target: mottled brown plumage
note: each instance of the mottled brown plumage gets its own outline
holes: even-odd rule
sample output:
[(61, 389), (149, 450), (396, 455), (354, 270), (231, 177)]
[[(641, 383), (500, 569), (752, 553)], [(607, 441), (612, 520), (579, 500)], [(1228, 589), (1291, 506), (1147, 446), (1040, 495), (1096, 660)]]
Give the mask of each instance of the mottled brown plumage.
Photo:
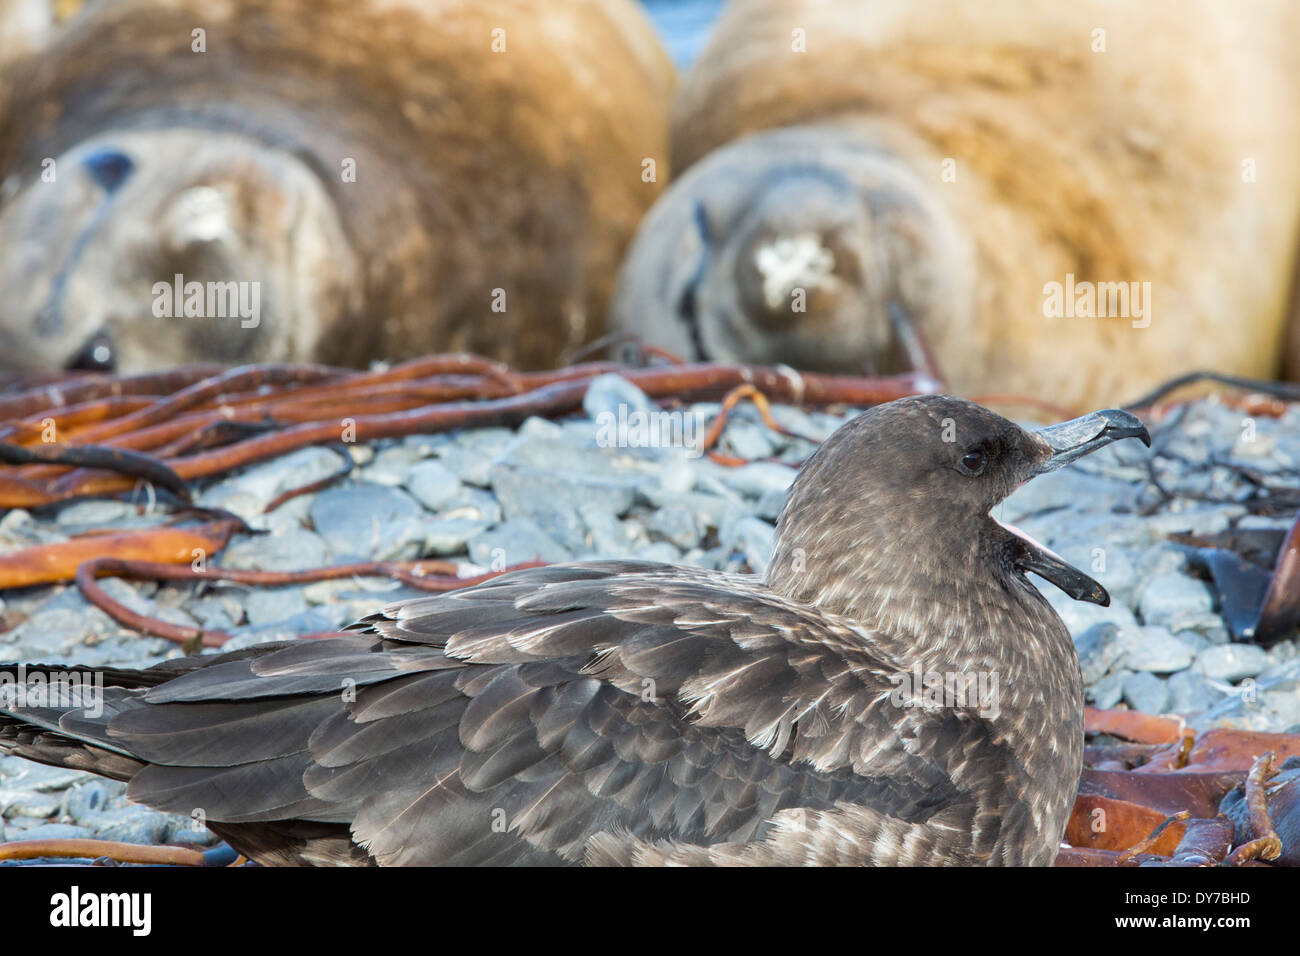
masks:
[[(1106, 411), (1035, 434), (959, 398), (921, 397), (879, 406), (845, 425), (805, 464), (779, 522), (777, 551), (765, 579), (632, 560), (562, 565), (515, 572), (463, 591), (394, 604), (338, 638), (251, 648), (229, 655), (171, 661), (145, 672), (111, 672), (104, 714), (94, 718), (56, 708), (0, 708), (0, 750), (128, 780), (130, 798), (165, 811), (203, 811), (212, 829), (253, 858), (268, 863), (493, 864), (1047, 864), (1056, 855), (1082, 763), (1082, 683), (1070, 634), (1022, 572), (1033, 569), (1080, 599), (1106, 602), (1101, 586), (992, 519), (988, 510), (1021, 482), (1120, 437), (1146, 435), (1133, 416)], [(933, 708), (898, 694), (900, 677), (918, 670), (946, 674), (996, 673), (1000, 691), (993, 700), (937, 701)]]

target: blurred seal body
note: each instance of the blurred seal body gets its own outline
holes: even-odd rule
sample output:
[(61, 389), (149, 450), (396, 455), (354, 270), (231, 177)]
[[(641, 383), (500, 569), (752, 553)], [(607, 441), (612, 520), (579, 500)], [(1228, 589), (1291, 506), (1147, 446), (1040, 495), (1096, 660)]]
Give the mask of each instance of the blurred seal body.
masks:
[(548, 365), (566, 348), (600, 332), (615, 270), (628, 239), (659, 187), (641, 173), (651, 159), (659, 182), (667, 175), (667, 111), (673, 69), (633, 0), (120, 0), (89, 6), (35, 57), (12, 67), (12, 120), (0, 134), (0, 363), (30, 367), (111, 366), (123, 372), (187, 362), (317, 361), (353, 365), (438, 351), (474, 350), (525, 366)]
[(829, 0), (732, 0), (680, 92), (674, 110), (674, 168), (680, 176), (648, 216), (621, 273), (611, 322), (692, 358), (775, 362), (839, 371), (892, 371), (918, 363), (928, 345), (949, 386), (960, 393), (1013, 392), (1085, 407), (1127, 400), (1175, 373), (1198, 367), (1265, 377), (1278, 371), (1300, 196), (1300, 115), (1291, 104), (1300, 75), (1300, 7), (1282, 0), (1256, 0), (1230, 7), (1214, 2), (990, 3)]

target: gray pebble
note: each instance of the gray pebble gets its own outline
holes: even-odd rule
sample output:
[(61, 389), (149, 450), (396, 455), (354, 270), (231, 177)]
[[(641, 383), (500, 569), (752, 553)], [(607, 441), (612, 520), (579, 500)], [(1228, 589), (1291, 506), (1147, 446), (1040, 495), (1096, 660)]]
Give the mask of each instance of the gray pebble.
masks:
[(1106, 588), (1113, 601), (1129, 607), (1135, 607), (1138, 577), (1132, 556), (1125, 548), (1100, 540), (1055, 540), (1051, 540), (1051, 548), (1065, 560), (1093, 577)]
[(745, 562), (755, 574), (764, 575), (770, 560), (775, 540), (775, 530), (773, 526), (755, 517), (741, 517), (725, 529), (721, 536), (724, 542), (738, 551), (744, 556)]
[(71, 503), (60, 510), (55, 520), (60, 527), (71, 529), (77, 529), (131, 526), (137, 522), (137, 508), (129, 502), (109, 499), (88, 499)]
[(1103, 709), (1114, 708), (1122, 698), (1124, 678), (1131, 672), (1121, 671), (1108, 674), (1089, 687), (1086, 694), (1096, 707)]
[[(24, 840), (77, 839), (93, 839), (95, 835), (94, 831), (86, 827), (60, 823), (45, 823), (24, 830), (20, 838)], [(8, 837), (12, 838), (13, 834), (9, 832)]]
[(1191, 615), (1203, 615), (1211, 611), (1213, 606), (1213, 595), (1209, 587), (1202, 581), (1180, 574), (1161, 574), (1148, 581), (1141, 594), (1138, 611), (1145, 623), (1155, 625), (1168, 626), (1173, 622)]
[(246, 593), (243, 604), (247, 624), (256, 627), (275, 623), (306, 611), (308, 603), (302, 589), (297, 587), (279, 587), (277, 588), (253, 588)]
[(222, 507), (234, 511), (250, 521), (259, 517), (272, 500), (284, 492), (302, 487), (337, 473), (343, 468), (344, 461), (338, 453), (328, 448), (313, 446), (296, 450), (283, 456), (251, 466), (241, 473), (218, 483), (207, 486), (199, 495), (199, 503), (209, 507)]
[(361, 483), (344, 485), (321, 492), (312, 502), (310, 513), (313, 526), (337, 559), (358, 558), (365, 560), (404, 560), (416, 557), (423, 541), (421, 520), (425, 512), (412, 497), (400, 489), (374, 484)]
[(641, 560), (652, 561), (668, 564), (682, 564), (682, 555), (675, 547), (667, 542), (654, 542), (636, 552), (636, 557)]
[(1193, 659), (1192, 651), (1182, 642), (1176, 639), (1164, 628), (1147, 626), (1133, 632), (1124, 632), (1121, 637), (1125, 653), (1123, 663), (1126, 668), (1164, 674), (1182, 670), (1190, 665)]
[(579, 510), (579, 516), (586, 527), (591, 549), (594, 556), (615, 558), (623, 556), (641, 546), (645, 543), (644, 538), (637, 540), (636, 531), (640, 526), (622, 522), (602, 506), (595, 505), (584, 505)]
[(1090, 685), (1096, 683), (1109, 671), (1111, 667), (1124, 653), (1119, 638), (1119, 628), (1112, 622), (1101, 622), (1083, 631), (1074, 641), (1080, 661), (1084, 683)]
[(7, 788), (0, 791), (0, 808), (3, 808), (3, 816), (7, 818), (18, 817), (49, 818), (56, 815), (59, 811), (61, 802), (60, 797), (54, 794)]
[(204, 629), (228, 630), (241, 622), (243, 615), (243, 602), (224, 589), (219, 593), (214, 593), (202, 598), (191, 599), (186, 608)]
[(476, 564), (497, 569), (516, 564), (534, 560), (549, 562), (562, 562), (572, 560), (572, 553), (546, 534), (535, 522), (527, 518), (513, 518), (472, 538), (468, 543), (470, 557)]
[(719, 467), (709, 470), (709, 475), (726, 487), (748, 498), (757, 498), (769, 492), (786, 493), (797, 473), (795, 469), (772, 462), (754, 462), (733, 468)]
[(464, 552), (468, 541), (491, 526), (492, 521), (463, 517), (439, 517), (424, 523), (424, 550), (428, 553), (436, 555), (452, 555)]
[(781, 437), (764, 426), (748, 422), (732, 420), (725, 428), (720, 444), (723, 452), (752, 461), (772, 456), (777, 451), (777, 442), (773, 439)]
[(598, 376), (591, 381), (583, 398), (583, 409), (589, 419), (595, 422), (601, 421), (603, 416), (608, 416), (617, 421), (621, 415), (625, 420), (633, 411), (648, 414), (658, 411), (658, 406), (639, 388), (623, 376), (614, 372)]
[(99, 609), (84, 604), (84, 608), (68, 607), (38, 611), (8, 632), (0, 635), (0, 645), (17, 645), (5, 650), (5, 656), (23, 659), (47, 661), (51, 656), (72, 654), (85, 645), (94, 645), (119, 632), (120, 627)]
[(274, 571), (294, 571), (328, 564), (328, 549), (325, 542), (320, 536), (308, 530), (299, 528), (277, 533), (252, 536), (237, 536), (216, 558), (222, 567), (242, 569)]
[(1169, 701), (1170, 694), (1165, 682), (1151, 673), (1139, 670), (1125, 678), (1122, 684), (1123, 699), (1135, 710), (1150, 714), (1159, 714), (1165, 712)]
[(201, 847), (211, 846), (219, 842), (219, 838), (204, 826), (197, 826), (194, 819), (180, 815), (167, 814), (168, 826), (162, 842), (169, 844), (177, 844)]
[(78, 819), (78, 825), (93, 829), (98, 839), (145, 845), (155, 845), (163, 843), (170, 824), (169, 815), (144, 807), (132, 805), (118, 811), (109, 813), (92, 813)]
[(1092, 512), (1105, 512), (1130, 508), (1135, 495), (1134, 487), (1126, 482), (1120, 482), (1090, 474), (1077, 467), (1068, 467), (1053, 473), (1041, 476), (1026, 484), (1009, 496), (998, 508), (1000, 520), (1018, 524), (1024, 517), (1043, 511), (1060, 509), (1076, 502), (1087, 501)]
[(778, 519), (784, 507), (787, 496), (786, 492), (782, 491), (771, 490), (760, 496), (756, 506), (756, 514), (760, 517), (773, 522)]
[(402, 486), (409, 471), (425, 456), (419, 446), (402, 443), (382, 448), (377, 452), (375, 458), (360, 472), (359, 481), (393, 487)]
[(68, 789), (64, 797), (62, 811), (76, 820), (93, 813), (101, 813), (110, 809), (114, 798), (121, 797), (125, 792), (126, 784), (100, 779), (95, 779)]
[(636, 496), (637, 481), (630, 479), (585, 476), (561, 470), (545, 470), (529, 466), (508, 467), (496, 465), (491, 472), (493, 489), (506, 515), (510, 517), (527, 516), (536, 519), (540, 513), (576, 512), (583, 504), (599, 507), (615, 515), (623, 515), (631, 508)]
[(1197, 657), (1197, 668), (1210, 679), (1234, 682), (1243, 678), (1258, 676), (1269, 664), (1266, 652), (1257, 646), (1246, 644), (1230, 644), (1208, 647), (1200, 652)]
[(1202, 675), (1191, 670), (1186, 670), (1171, 675), (1166, 682), (1169, 693), (1169, 708), (1171, 712), (1185, 715), (1198, 714), (1212, 707), (1226, 696), (1224, 692), (1215, 687)]
[(437, 461), (456, 475), (460, 481), (473, 486), (484, 487), (490, 485), (490, 472), (493, 462), (493, 455), (458, 445), (439, 448)]
[(1140, 627), (1132, 611), (1122, 604), (1114, 603), (1107, 607), (1074, 600), (1054, 586), (1031, 575), (1028, 579), (1034, 584), (1060, 617), (1072, 636), (1081, 635), (1089, 628), (1099, 623), (1112, 623), (1118, 628), (1121, 635), (1135, 634)]
[(1157, 536), (1164, 537), (1174, 533), (1190, 533), (1198, 535), (1208, 535), (1220, 533), (1228, 529), (1232, 520), (1238, 518), (1246, 513), (1246, 509), (1239, 505), (1216, 505), (1172, 510), (1167, 513), (1153, 515), (1145, 519), (1150, 530)]
[(650, 516), (647, 523), (648, 528), (681, 549), (688, 550), (696, 546), (700, 538), (700, 533), (693, 514), (690, 509), (681, 505), (668, 505), (654, 511)]
[(440, 462), (427, 460), (418, 462), (409, 469), (404, 476), (403, 483), (412, 496), (426, 508), (435, 512), (440, 511), (456, 498), (462, 488), (461, 483), (455, 473)]

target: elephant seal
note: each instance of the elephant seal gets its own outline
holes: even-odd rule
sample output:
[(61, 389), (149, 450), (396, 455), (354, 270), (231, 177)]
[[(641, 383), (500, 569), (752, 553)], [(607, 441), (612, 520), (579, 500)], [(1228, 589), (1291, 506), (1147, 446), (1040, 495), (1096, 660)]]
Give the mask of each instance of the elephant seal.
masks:
[(13, 120), (0, 136), (0, 363), (28, 368), (105, 367), (128, 372), (187, 362), (315, 361), (352, 365), (437, 351), (472, 349), (528, 368), (550, 364), (562, 350), (600, 333), (617, 266), (638, 222), (667, 177), (669, 106), (675, 73), (646, 18), (629, 0), (117, 0), (87, 5), (40, 53), (12, 68)]
[(1261, 377), (1278, 371), (1300, 207), (1300, 115), (1292, 106), (1300, 71), (1300, 7), (1278, 0), (1254, 0), (1230, 8), (1214, 2), (1042, 4), (827, 0), (734, 0), (724, 11), (701, 58), (683, 80), (673, 111), (675, 181), (647, 217), (622, 268), (610, 323), (691, 358), (789, 364), (817, 370), (892, 372), (930, 357), (952, 390), (969, 395), (1012, 392), (1077, 407), (1129, 399), (1175, 373), (1198, 367)]

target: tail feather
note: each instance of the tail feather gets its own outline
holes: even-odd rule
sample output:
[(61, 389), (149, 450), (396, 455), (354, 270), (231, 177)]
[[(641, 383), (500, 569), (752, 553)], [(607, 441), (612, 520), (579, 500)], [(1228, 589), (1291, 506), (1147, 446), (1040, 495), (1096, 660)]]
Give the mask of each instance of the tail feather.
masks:
[[(256, 655), (297, 642), (280, 642), (255, 646), (224, 655), (181, 657), (141, 670), (62, 665), (0, 663), (0, 674), (9, 675), (10, 683), (0, 684), (0, 752), (58, 767), (87, 771), (127, 782), (147, 764), (107, 734), (111, 718), (131, 707), (152, 687), (206, 666)], [(94, 696), (61, 701), (48, 692), (62, 677), (94, 687)], [(20, 673), (26, 677), (22, 686), (13, 682)]]

